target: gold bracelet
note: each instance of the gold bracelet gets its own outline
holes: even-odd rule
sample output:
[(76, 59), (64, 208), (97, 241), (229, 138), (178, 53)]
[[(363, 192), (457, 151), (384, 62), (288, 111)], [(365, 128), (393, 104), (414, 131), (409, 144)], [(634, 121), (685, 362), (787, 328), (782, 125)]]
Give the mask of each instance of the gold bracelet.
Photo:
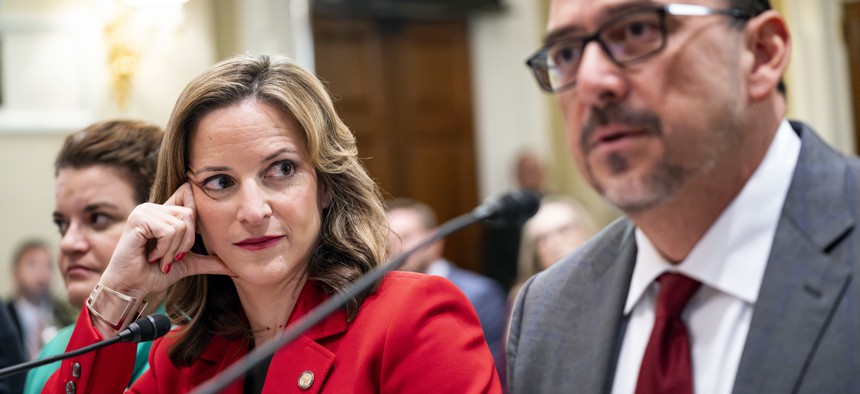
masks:
[[(121, 329), (129, 316), (135, 311), (135, 307), (138, 303), (138, 299), (118, 292), (98, 283), (90, 295), (86, 302), (87, 307), (92, 315), (108, 325), (115, 330)], [(110, 317), (106, 316), (98, 311), (98, 309), (104, 310), (105, 305), (114, 307), (107, 310), (115, 310), (117, 305), (122, 306), (122, 313), (118, 316), (114, 315)], [(135, 320), (140, 315), (148, 304), (144, 300), (140, 307), (136, 309)]]

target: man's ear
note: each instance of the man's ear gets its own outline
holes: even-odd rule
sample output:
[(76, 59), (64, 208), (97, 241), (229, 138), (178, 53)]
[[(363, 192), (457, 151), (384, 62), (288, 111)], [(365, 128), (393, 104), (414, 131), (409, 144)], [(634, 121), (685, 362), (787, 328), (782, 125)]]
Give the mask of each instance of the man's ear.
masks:
[(782, 17), (775, 10), (768, 10), (748, 21), (745, 30), (747, 38), (747, 49), (752, 56), (753, 62), (747, 76), (749, 99), (754, 101), (763, 99), (773, 92), (782, 78), (790, 60), (791, 44), (789, 31)]

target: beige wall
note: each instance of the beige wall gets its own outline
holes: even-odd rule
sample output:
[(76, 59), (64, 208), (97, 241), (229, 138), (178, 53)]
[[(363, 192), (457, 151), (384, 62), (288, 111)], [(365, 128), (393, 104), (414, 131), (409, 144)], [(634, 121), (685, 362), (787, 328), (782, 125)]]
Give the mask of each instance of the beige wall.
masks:
[(545, 24), (542, 9), (536, 6), (534, 0), (505, 0), (507, 8), (504, 12), (480, 15), (470, 20), (471, 60), (475, 116), (476, 142), (479, 190), (483, 198), (515, 187), (514, 164), (517, 154), (524, 149), (533, 150), (544, 156), (548, 156), (551, 148), (548, 131), (550, 127), (547, 112), (548, 101), (531, 79), (530, 72), (524, 63), (527, 56), (539, 46)]
[(791, 29), (793, 49), (791, 63), (785, 79), (789, 90), (788, 101), (789, 117), (805, 121), (812, 125), (821, 136), (838, 150), (848, 154), (854, 154), (853, 113), (851, 108), (850, 79), (846, 49), (842, 28), (844, 0), (781, 0), (778, 4), (786, 18)]
[[(181, 23), (168, 29), (147, 29), (150, 41), (143, 45), (139, 69), (132, 82), (128, 105), (121, 109), (114, 98), (107, 70), (106, 44), (101, 29), (106, 17), (98, 2), (84, 2), (73, 0), (0, 0), (0, 33), (3, 37), (2, 53), (2, 104), (0, 108), (0, 180), (3, 186), (0, 195), (0, 295), (6, 296), (12, 291), (9, 265), (15, 246), (24, 238), (36, 237), (44, 239), (56, 248), (58, 235), (51, 217), (54, 206), (53, 160), (66, 135), (98, 120), (121, 117), (141, 119), (163, 126), (180, 91), (191, 78), (214, 62), (210, 2), (192, 1), (179, 8), (179, 13), (159, 13), (162, 20), (170, 16), (181, 18)], [(55, 288), (62, 288), (58, 276)]]
[[(13, 248), (24, 238), (38, 237), (55, 246), (58, 238), (52, 222), (52, 214), (54, 206), (53, 183), (53, 160), (62, 143), (61, 136), (52, 134), (31, 135), (0, 135), (0, 169), (0, 185), (4, 185), (0, 194), (0, 223), (0, 258), (3, 262), (0, 266), (0, 288), (4, 297), (12, 291), (10, 282), (11, 270), (8, 264), (11, 263)], [(59, 289), (60, 279), (57, 274), (54, 286)]]

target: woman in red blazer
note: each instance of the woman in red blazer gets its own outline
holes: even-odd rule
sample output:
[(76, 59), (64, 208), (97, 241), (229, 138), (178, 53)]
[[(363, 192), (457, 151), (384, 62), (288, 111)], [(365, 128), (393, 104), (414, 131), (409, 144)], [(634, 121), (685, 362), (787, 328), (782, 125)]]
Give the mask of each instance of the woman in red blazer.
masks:
[[(251, 350), (275, 338), (285, 328), (388, 258), (388, 231), (378, 189), (357, 159), (354, 137), (336, 115), (327, 92), (313, 75), (281, 57), (242, 55), (212, 67), (188, 85), (177, 102), (164, 137), (152, 199), (163, 204), (142, 204), (132, 212), (111, 261), (80, 315), (68, 349), (75, 349), (115, 335), (127, 326), (148, 295), (169, 288), (167, 310), (179, 328), (155, 342), (150, 355), (150, 368), (129, 390), (142, 393), (186, 392), (217, 374)], [(349, 304), (276, 353), (269, 361), (229, 387), (228, 392), (482, 393), (502, 390), (476, 314), (463, 294), (444, 279), (409, 273), (389, 273), (373, 290), (355, 296)], [(66, 360), (46, 386), (46, 392), (120, 393), (129, 381), (134, 361), (134, 344), (119, 344)]]

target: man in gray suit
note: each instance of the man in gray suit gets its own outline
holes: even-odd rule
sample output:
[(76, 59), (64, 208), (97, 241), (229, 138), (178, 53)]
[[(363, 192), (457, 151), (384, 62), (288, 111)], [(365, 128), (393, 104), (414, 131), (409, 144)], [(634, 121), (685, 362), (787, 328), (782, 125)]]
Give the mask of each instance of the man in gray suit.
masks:
[[(574, 162), (592, 186), (626, 214), (573, 254), (526, 283), (515, 305), (508, 341), (508, 380), (512, 393), (645, 393), (652, 392), (747, 393), (860, 393), (860, 284), (852, 276), (860, 273), (860, 232), (854, 229), (860, 202), (860, 161), (833, 152), (808, 126), (785, 120), (786, 102), (781, 79), (789, 60), (791, 40), (785, 23), (766, 0), (684, 0), (681, 5), (662, 0), (552, 0), (545, 46), (528, 61), (542, 88), (555, 93), (563, 112)], [(675, 284), (686, 283), (688, 295), (679, 296)]]

